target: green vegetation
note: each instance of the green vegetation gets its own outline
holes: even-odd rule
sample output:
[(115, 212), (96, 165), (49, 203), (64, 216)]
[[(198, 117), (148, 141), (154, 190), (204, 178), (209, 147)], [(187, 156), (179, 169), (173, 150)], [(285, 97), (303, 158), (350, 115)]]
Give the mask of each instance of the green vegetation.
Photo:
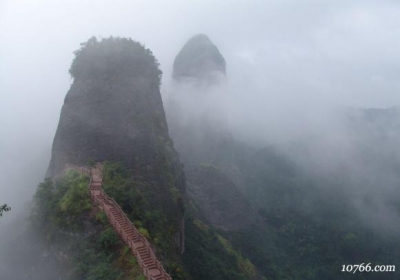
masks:
[[(166, 214), (160, 211), (160, 208), (154, 207), (151, 203), (152, 199), (159, 187), (156, 187), (149, 182), (143, 181), (139, 179), (131, 179), (135, 177), (124, 166), (118, 163), (112, 163), (104, 162), (103, 183), (103, 188), (108, 195), (114, 198), (137, 228), (139, 232), (149, 239), (157, 248), (157, 254), (162, 261), (164, 266), (174, 279), (183, 279), (183, 270), (180, 261), (180, 256), (176, 249), (176, 245), (174, 241), (176, 229), (174, 227), (176, 221), (170, 220)], [(173, 204), (180, 196), (179, 190), (172, 185), (174, 191), (171, 193), (166, 192), (164, 200), (159, 203), (169, 203)]]
[(141, 270), (129, 248), (124, 245), (108, 222), (105, 214), (92, 207), (88, 191), (89, 179), (74, 171), (69, 171), (55, 182), (47, 179), (39, 185), (35, 197), (35, 207), (31, 217), (32, 226), (47, 240), (50, 250), (59, 258), (64, 258), (70, 267), (70, 274), (67, 279), (88, 279), (99, 280), (122, 279), (142, 279)]
[[(147, 198), (153, 195), (155, 190), (150, 183), (134, 179), (130, 172), (120, 164), (105, 162), (104, 167), (104, 178), (103, 187), (107, 194), (116, 200), (141, 233), (145, 236), (156, 246), (158, 255), (167, 271), (175, 279), (259, 279), (253, 265), (246, 259), (236, 252), (229, 242), (215, 231), (199, 221), (192, 218), (186, 219), (185, 223), (186, 249), (183, 257), (175, 252), (174, 233), (173, 225), (166, 215), (150, 204)], [(166, 192), (165, 200), (175, 202), (181, 199), (181, 194), (173, 184), (173, 179), (169, 177), (172, 185), (170, 192)]]
[(88, 187), (89, 179), (86, 177), (81, 175), (77, 172), (70, 170), (61, 178), (54, 183), (51, 179), (46, 179), (43, 183), (39, 184), (36, 194), (34, 196), (36, 204), (34, 215), (40, 228), (52, 228), (75, 229), (83, 227), (83, 221), (77, 218), (87, 211), (91, 209), (91, 205), (90, 198), (88, 194)]
[(240, 280), (263, 279), (260, 275), (258, 275), (255, 268), (248, 259), (244, 258), (233, 248), (231, 244), (213, 229), (196, 219), (188, 218), (186, 221), (186, 250), (183, 256), (185, 267), (193, 277), (195, 279), (225, 279)]
[[(283, 156), (270, 149), (263, 149), (253, 155), (245, 157), (236, 153), (237, 157), (232, 159), (239, 169), (246, 188), (244, 193), (258, 211), (260, 222), (239, 232), (228, 232), (223, 235), (238, 250), (254, 264), (264, 276), (270, 279), (341, 279), (346, 276), (340, 271), (343, 264), (354, 264), (361, 263), (367, 260), (376, 264), (391, 263), (395, 260), (400, 258), (400, 239), (396, 231), (383, 232), (373, 228), (360, 218), (359, 211), (347, 194), (345, 187), (354, 188), (354, 181), (347, 177), (345, 172), (341, 172), (332, 177), (312, 176)], [(369, 274), (368, 279), (398, 279), (398, 272), (383, 275)], [(358, 273), (350, 276), (354, 279), (367, 279), (365, 274)], [(235, 149), (231, 148), (230, 156), (235, 157)]]
[(120, 76), (125, 77), (124, 73), (129, 73), (135, 76), (147, 79), (150, 77), (157, 77), (156, 85), (160, 85), (162, 73), (159, 67), (159, 63), (153, 55), (151, 51), (138, 42), (131, 39), (114, 37), (104, 38), (99, 41), (96, 37), (92, 37), (86, 42), (81, 44), (81, 48), (74, 52), (75, 56), (71, 67), (69, 71), (72, 77), (76, 79), (94, 77), (93, 76), (107, 78)]

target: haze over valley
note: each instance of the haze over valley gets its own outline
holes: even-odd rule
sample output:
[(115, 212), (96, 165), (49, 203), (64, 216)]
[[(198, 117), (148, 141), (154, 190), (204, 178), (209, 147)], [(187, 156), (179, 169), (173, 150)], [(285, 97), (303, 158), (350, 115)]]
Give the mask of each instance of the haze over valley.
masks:
[[(0, 217), (0, 274), (9, 279), (345, 279), (398, 279), (398, 271), (353, 273), (343, 272), (342, 265), (367, 263), (399, 267), (400, 223), (400, 116), (399, 49), (400, 4), (394, 1), (337, 1), (330, 3), (323, 1), (201, 1), (83, 1), (6, 1), (0, 3), (0, 118), (2, 131), (0, 141), (0, 206), (6, 203), (12, 208)], [(125, 214), (132, 224), (132, 237), (125, 224), (115, 224)], [(149, 252), (134, 247), (139, 238)]]

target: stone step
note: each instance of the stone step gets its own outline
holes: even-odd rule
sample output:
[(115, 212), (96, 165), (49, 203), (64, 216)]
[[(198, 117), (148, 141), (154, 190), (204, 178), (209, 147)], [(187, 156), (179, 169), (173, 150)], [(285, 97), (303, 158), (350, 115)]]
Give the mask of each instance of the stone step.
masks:
[(127, 235), (129, 239), (135, 242), (135, 234), (134, 236), (133, 232), (128, 232)]
[(154, 264), (154, 261), (151, 259), (143, 260), (142, 258), (143, 262), (143, 264), (147, 267), (145, 268), (150, 267)]
[(142, 252), (144, 253), (139, 253), (140, 257), (141, 255), (142, 260), (152, 260), (152, 257), (150, 253), (148, 252)]
[(153, 258), (149, 255), (151, 254), (147, 254), (145, 255), (140, 255), (140, 257), (142, 260), (144, 262), (148, 264), (149, 262), (153, 262)]
[(167, 279), (160, 271), (160, 274), (156, 276), (151, 276), (154, 278), (152, 279), (159, 280)]
[(151, 258), (142, 258), (143, 263), (147, 266), (153, 265), (155, 263), (153, 259)]
[(148, 268), (146, 269), (150, 270), (157, 269), (159, 271), (157, 268), (157, 266), (155, 262), (154, 262), (146, 267)]
[(142, 259), (149, 258), (151, 257), (150, 253), (147, 251), (141, 251), (143, 252), (138, 251), (138, 252)]
[(139, 254), (142, 259), (143, 260), (148, 259), (152, 259), (152, 258), (149, 252), (139, 252)]

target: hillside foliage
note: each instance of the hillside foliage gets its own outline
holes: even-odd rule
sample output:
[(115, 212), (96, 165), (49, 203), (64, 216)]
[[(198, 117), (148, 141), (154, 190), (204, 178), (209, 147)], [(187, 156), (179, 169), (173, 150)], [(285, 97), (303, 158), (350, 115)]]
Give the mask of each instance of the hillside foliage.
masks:
[[(119, 203), (125, 212), (141, 233), (151, 242), (156, 246), (158, 254), (169, 274), (175, 279), (249, 279), (247, 280), (256, 279), (257, 273), (255, 267), (245, 258), (235, 251), (228, 241), (221, 236), (213, 229), (194, 218), (188, 213), (185, 219), (185, 236), (186, 240), (185, 245), (185, 253), (181, 256), (174, 251), (173, 229), (172, 231), (171, 223), (164, 214), (152, 207), (146, 197), (151, 196), (154, 190), (149, 183), (150, 182), (145, 183), (135, 179), (125, 167), (119, 163), (111, 163), (109, 162), (104, 164), (104, 190)], [(176, 188), (175, 195), (179, 201), (180, 194)]]
[[(360, 217), (359, 212), (348, 192), (349, 188), (360, 188), (348, 172), (341, 170), (329, 176), (318, 176), (306, 171), (287, 157), (272, 148), (265, 148), (253, 153), (241, 154), (239, 146), (230, 146), (226, 145), (221, 153), (229, 154), (231, 164), (235, 164), (246, 187), (243, 191), (247, 198), (257, 210), (261, 221), (241, 231), (224, 233), (224, 237), (231, 241), (235, 249), (240, 251), (269, 279), (337, 279), (341, 276), (347, 277), (341, 270), (343, 264), (359, 264), (363, 262), (375, 264), (388, 264), (399, 258), (400, 239), (396, 231), (378, 231)], [(398, 279), (399, 272), (388, 273), (383, 276), (378, 274), (367, 275), (369, 279)], [(366, 279), (364, 273), (351, 274), (352, 279)], [(214, 163), (226, 171), (228, 166), (226, 162)], [(387, 205), (392, 205), (393, 209), (399, 209), (399, 203), (387, 201)], [(363, 200), (373, 199), (363, 193)]]
[(65, 175), (55, 181), (47, 179), (39, 185), (35, 195), (35, 207), (31, 217), (33, 228), (41, 234), (56, 258), (62, 261), (64, 265), (70, 268), (68, 275), (63, 275), (64, 279), (89, 279), (93, 280), (128, 279), (144, 279), (136, 260), (128, 247), (123, 244), (109, 223), (105, 214), (92, 207), (88, 190), (89, 178), (74, 171), (68, 171)]

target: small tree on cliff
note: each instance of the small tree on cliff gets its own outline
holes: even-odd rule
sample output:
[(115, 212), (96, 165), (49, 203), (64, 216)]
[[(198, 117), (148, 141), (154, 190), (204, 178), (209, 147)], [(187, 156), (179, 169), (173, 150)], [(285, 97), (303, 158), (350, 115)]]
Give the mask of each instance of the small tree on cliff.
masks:
[(11, 207), (10, 207), (6, 204), (2, 205), (0, 207), (0, 218), (3, 214), (3, 212), (6, 212), (11, 210)]

